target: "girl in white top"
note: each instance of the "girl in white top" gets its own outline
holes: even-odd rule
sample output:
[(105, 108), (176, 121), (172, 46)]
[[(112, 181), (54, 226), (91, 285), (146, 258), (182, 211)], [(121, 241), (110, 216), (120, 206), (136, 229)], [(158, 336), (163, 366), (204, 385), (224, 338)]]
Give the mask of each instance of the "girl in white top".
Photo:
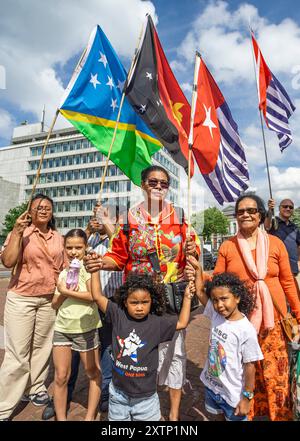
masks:
[[(89, 383), (88, 409), (85, 420), (90, 421), (95, 419), (100, 395), (100, 376), (98, 347), (99, 343), (98, 328), (102, 326), (97, 307), (91, 294), (91, 275), (87, 273), (82, 263), (80, 269), (77, 287), (66, 288), (67, 268), (60, 273), (56, 291), (52, 301), (52, 307), (58, 310), (54, 329), (53, 346), (53, 357), (55, 370), (54, 389), (54, 404), (57, 421), (67, 420), (66, 412), (67, 408), (67, 385), (71, 370), (72, 350), (79, 351)], [(73, 229), (65, 235), (65, 251), (69, 260), (77, 259), (81, 261), (85, 254), (87, 243), (86, 233), (80, 229)]]
[(236, 275), (229, 273), (224, 273), (216, 275), (204, 285), (201, 266), (195, 258), (189, 256), (186, 271), (188, 278), (196, 277), (196, 293), (200, 301), (205, 307), (204, 313), (211, 321), (211, 327), (208, 358), (200, 377), (205, 386), (205, 406), (207, 411), (214, 414), (223, 414), (228, 421), (247, 420), (247, 415), (249, 411), (255, 384), (255, 362), (264, 358), (259, 346), (255, 329), (247, 318), (254, 308), (255, 300), (245, 285)]

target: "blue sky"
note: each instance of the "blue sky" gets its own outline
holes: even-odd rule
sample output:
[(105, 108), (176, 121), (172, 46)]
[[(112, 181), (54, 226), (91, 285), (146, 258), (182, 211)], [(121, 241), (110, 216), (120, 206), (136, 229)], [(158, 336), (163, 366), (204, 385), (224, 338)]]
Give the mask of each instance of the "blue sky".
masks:
[[(300, 198), (298, 190), (300, 171), (300, 6), (296, 0), (237, 1), (165, 0), (144, 1), (138, 0), (88, 0), (84, 3), (79, 0), (40, 2), (36, 0), (13, 0), (5, 6), (0, 17), (0, 66), (4, 67), (6, 75), (5, 88), (0, 74), (0, 146), (9, 145), (13, 127), (26, 119), (30, 122), (40, 121), (43, 105), (46, 104), (46, 123), (50, 124), (64, 88), (68, 82), (82, 50), (88, 41), (89, 34), (95, 24), (99, 23), (127, 68), (130, 62), (145, 13), (150, 12), (154, 15), (159, 36), (168, 59), (181, 86), (189, 99), (194, 66), (194, 53), (196, 49), (201, 52), (208, 67), (217, 81), (239, 127), (241, 137), (245, 145), (251, 179), (250, 185), (267, 200), (268, 191), (259, 120), (256, 91), (247, 25), (250, 18), (264, 56), (270, 68), (288, 91), (297, 108), (291, 120), (294, 141), (283, 154), (280, 153), (276, 135), (266, 130), (266, 134), (271, 170), (271, 176), (274, 194), (277, 200), (284, 197), (292, 197), (300, 206)], [(216, 204), (206, 189), (205, 196), (205, 205)], [(199, 186), (204, 185), (200, 177), (196, 179)], [(61, 119), (58, 123), (59, 128), (66, 123)]]

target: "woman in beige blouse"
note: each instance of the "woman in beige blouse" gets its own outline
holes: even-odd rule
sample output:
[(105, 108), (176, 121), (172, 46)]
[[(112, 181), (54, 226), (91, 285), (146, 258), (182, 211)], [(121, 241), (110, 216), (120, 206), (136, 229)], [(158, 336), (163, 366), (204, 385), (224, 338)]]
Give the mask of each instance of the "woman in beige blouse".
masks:
[(57, 278), (64, 265), (64, 257), (63, 238), (55, 229), (55, 221), (53, 215), (53, 200), (39, 193), (32, 200), (29, 210), (21, 215), (17, 220), (13, 229), (6, 241), (4, 250), (1, 257), (4, 265), (8, 268), (14, 268), (8, 289), (4, 314), (5, 340), (6, 344), (4, 360), (0, 369), (0, 420), (8, 420), (21, 399), (32, 402), (35, 406), (41, 406), (47, 404), (49, 398), (45, 384), (49, 368), (55, 312), (51, 307), (51, 301), (55, 289)]

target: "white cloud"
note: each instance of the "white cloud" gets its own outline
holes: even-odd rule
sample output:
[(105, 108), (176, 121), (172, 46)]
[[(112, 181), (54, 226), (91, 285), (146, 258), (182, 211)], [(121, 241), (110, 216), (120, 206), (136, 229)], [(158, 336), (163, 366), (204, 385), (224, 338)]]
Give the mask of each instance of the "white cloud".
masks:
[(11, 132), (13, 127), (14, 127), (15, 123), (13, 116), (5, 110), (0, 108), (0, 133)]
[[(13, 0), (3, 7), (0, 16), (0, 60), (6, 71), (6, 90), (0, 90), (1, 97), (11, 105), (22, 111), (31, 112), (39, 121), (44, 103), (46, 107), (46, 121), (49, 126), (63, 92), (63, 85), (57, 75), (57, 67), (63, 67), (69, 59), (82, 51), (87, 43), (89, 35), (95, 25), (99, 23), (119, 55), (132, 58), (146, 12), (150, 12), (156, 21), (154, 5), (149, 1), (135, 0), (129, 0), (125, 2), (121, 0), (90, 0), (85, 4), (78, 0), (53, 0), (47, 3), (46, 9), (44, 2)], [(2, 131), (2, 136), (10, 137), (11, 133)]]
[(230, 2), (220, 1), (212, 1), (195, 20), (177, 52), (179, 57), (184, 57), (186, 68), (190, 70), (190, 66), (194, 61), (194, 52), (197, 48), (202, 54), (208, 66), (215, 74), (217, 81), (223, 81), (233, 84), (236, 80), (254, 82), (252, 51), (248, 29), (250, 20), (252, 25), (256, 31), (256, 36), (268, 64), (275, 73), (284, 73), (290, 75), (295, 65), (296, 60), (300, 60), (300, 29), (297, 23), (290, 19), (285, 19), (277, 24), (272, 24), (260, 16), (256, 7), (248, 3), (243, 4), (234, 11), (230, 11)]

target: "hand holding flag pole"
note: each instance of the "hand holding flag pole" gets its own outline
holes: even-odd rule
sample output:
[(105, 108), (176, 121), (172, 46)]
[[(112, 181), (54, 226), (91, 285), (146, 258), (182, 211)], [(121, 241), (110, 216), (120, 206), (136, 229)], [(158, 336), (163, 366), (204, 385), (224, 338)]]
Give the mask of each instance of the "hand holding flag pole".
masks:
[(196, 51), (195, 58), (195, 63), (192, 96), (191, 111), (190, 128), (188, 144), (189, 143), (188, 167), (188, 217), (187, 222), (188, 220), (188, 225), (187, 236), (190, 236), (191, 224), (191, 162), (192, 158), (193, 136), (194, 120), (196, 104), (197, 96), (197, 75), (199, 68), (199, 64), (201, 56), (199, 52)]

